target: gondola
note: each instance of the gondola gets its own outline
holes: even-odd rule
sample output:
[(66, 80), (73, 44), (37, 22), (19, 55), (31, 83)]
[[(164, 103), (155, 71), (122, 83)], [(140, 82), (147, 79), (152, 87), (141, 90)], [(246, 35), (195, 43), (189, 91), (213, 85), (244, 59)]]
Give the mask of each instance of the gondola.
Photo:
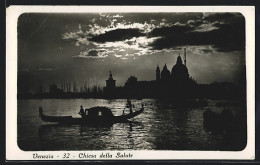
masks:
[(82, 125), (86, 124), (93, 125), (104, 125), (116, 123), (120, 123), (129, 122), (128, 119), (134, 118), (136, 116), (140, 114), (141, 114), (144, 110), (143, 104), (141, 108), (141, 109), (132, 113), (127, 114), (119, 116), (114, 116), (110, 109), (106, 107), (93, 107), (89, 109), (86, 109), (86, 115), (80, 118), (74, 118), (71, 116), (48, 116), (43, 114), (43, 110), (40, 106), (39, 109), (39, 117), (40, 117), (42, 121), (48, 122), (52, 122), (62, 124), (77, 124)]

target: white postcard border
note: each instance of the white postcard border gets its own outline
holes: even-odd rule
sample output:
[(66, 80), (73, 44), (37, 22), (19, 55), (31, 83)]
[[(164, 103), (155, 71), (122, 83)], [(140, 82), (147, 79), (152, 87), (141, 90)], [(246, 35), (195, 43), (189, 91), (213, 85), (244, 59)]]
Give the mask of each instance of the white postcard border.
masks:
[[(247, 160), (255, 158), (255, 10), (254, 6), (173, 6), (11, 6), (7, 8), (6, 15), (6, 67), (6, 159), (9, 160), (149, 160), (170, 160), (187, 159), (211, 159), (234, 160)], [(239, 12), (244, 15), (246, 24), (246, 64), (247, 86), (247, 136), (248, 142), (246, 148), (241, 151), (172, 151), (154, 150), (112, 151), (107, 150), (103, 151), (24, 151), (19, 148), (17, 144), (17, 25), (18, 17), (23, 13), (98, 13), (101, 12), (108, 12), (113, 13), (136, 12), (140, 13), (151, 12)], [(80, 158), (80, 153), (96, 154), (97, 158), (93, 159), (89, 158), (88, 159)], [(134, 155), (130, 158), (116, 158), (117, 153), (128, 153)], [(113, 155), (113, 158), (98, 158), (101, 153), (109, 153)], [(33, 154), (45, 155), (48, 156), (44, 159), (33, 158)], [(70, 154), (69, 158), (63, 158), (66, 153)], [(54, 154), (54, 158), (50, 157)]]

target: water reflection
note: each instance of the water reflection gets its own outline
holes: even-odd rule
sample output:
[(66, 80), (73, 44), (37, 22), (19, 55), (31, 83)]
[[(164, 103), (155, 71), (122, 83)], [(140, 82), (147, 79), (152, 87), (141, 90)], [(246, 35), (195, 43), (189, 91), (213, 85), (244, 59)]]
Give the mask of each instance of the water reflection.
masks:
[(165, 104), (161, 104), (158, 102), (152, 106), (156, 107), (155, 108), (154, 118), (157, 119), (161, 119), (157, 122), (158, 124), (154, 126), (159, 128), (155, 129), (160, 131), (154, 132), (156, 149), (174, 149), (172, 148), (179, 150), (186, 149), (189, 142), (187, 138), (187, 134), (189, 134), (189, 128), (187, 125), (188, 117), (188, 113), (189, 109), (188, 108), (176, 107), (170, 104), (171, 103)]
[[(144, 112), (134, 118), (128, 123), (117, 123), (104, 127), (95, 127), (91, 126), (47, 124), (40, 120), (38, 113), (38, 106), (41, 105), (46, 110), (46, 114), (57, 115), (71, 115), (77, 118), (78, 105), (82, 105), (86, 108), (97, 106), (105, 106), (110, 107), (114, 115), (121, 115), (126, 102), (126, 100), (120, 99), (116, 100), (88, 99), (80, 99), (64, 100), (58, 99), (54, 100), (50, 99), (42, 100), (19, 100), (18, 105), (18, 144), (21, 149), (29, 151), (46, 150), (241, 150), (246, 144), (246, 116), (242, 112), (241, 107), (237, 105), (228, 106), (237, 117), (235, 119), (237, 123), (229, 136), (221, 135), (214, 135), (206, 132), (203, 128), (203, 112), (206, 110), (202, 107), (192, 107), (178, 106), (168, 101), (158, 100), (152, 99), (134, 100), (132, 102), (138, 110), (142, 102), (145, 106)], [(221, 111), (224, 107), (217, 107), (213, 101), (209, 106), (213, 111)]]
[(136, 135), (133, 131), (139, 128), (143, 128), (142, 123), (133, 121), (128, 123), (120, 123), (104, 126), (75, 125), (67, 125), (55, 124), (41, 125), (38, 130), (38, 133), (41, 144), (41, 148), (44, 150), (52, 149), (53, 144), (55, 144), (55, 147), (62, 149), (68, 148), (80, 150), (95, 150), (118, 149), (134, 149), (136, 141)]
[(106, 142), (102, 141), (102, 137), (109, 136), (111, 132), (111, 126), (103, 127), (92, 127), (76, 125), (67, 125), (51, 124), (49, 125), (43, 125), (39, 127), (39, 129), (38, 133), (41, 144), (41, 148), (44, 150), (48, 150), (52, 149), (52, 145), (55, 148), (59, 148), (60, 150), (64, 149), (81, 150), (91, 150), (95, 148), (97, 149), (95, 150), (101, 150), (106, 148), (107, 146)]

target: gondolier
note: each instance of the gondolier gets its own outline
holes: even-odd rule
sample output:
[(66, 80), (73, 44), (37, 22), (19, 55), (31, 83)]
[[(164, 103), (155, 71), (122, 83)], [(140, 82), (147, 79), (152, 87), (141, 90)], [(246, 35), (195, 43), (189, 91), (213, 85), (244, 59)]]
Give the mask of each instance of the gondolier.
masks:
[(128, 106), (130, 110), (130, 114), (134, 113), (133, 112), (132, 108), (132, 104), (130, 100), (130, 99), (127, 98), (127, 108)]
[(82, 105), (79, 107), (81, 107), (79, 113), (77, 114), (81, 115), (82, 118), (85, 118), (86, 117), (86, 113), (85, 113)]

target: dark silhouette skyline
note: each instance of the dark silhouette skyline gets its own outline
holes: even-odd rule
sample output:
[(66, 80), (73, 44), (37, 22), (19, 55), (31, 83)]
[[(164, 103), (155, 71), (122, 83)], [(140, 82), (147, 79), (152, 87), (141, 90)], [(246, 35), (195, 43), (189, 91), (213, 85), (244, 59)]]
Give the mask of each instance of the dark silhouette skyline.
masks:
[(184, 49), (184, 63), (180, 55), (177, 57), (176, 64), (172, 67), (171, 72), (167, 67), (166, 62), (161, 72), (159, 65), (157, 66), (154, 74), (154, 80), (148, 81), (140, 81), (137, 77), (130, 75), (123, 86), (116, 85), (116, 81), (113, 77), (112, 71), (109, 71), (109, 75), (107, 80), (103, 80), (107, 83), (103, 88), (97, 85), (90, 87), (85, 84), (79, 88), (74, 80), (73, 84), (70, 82), (62, 82), (58, 88), (56, 83), (49, 84), (49, 88), (47, 91), (41, 84), (37, 89), (37, 91), (33, 94), (28, 91), (24, 90), (18, 90), (18, 98), (134, 98), (138, 99), (147, 98), (173, 98), (179, 101), (189, 99), (199, 99), (203, 98), (218, 99), (240, 99), (244, 100), (246, 90), (245, 81), (245, 76), (240, 85), (237, 85), (230, 82), (222, 82), (220, 83), (216, 82), (209, 84), (198, 84), (192, 77), (189, 73), (189, 70), (186, 65), (187, 60), (186, 57), (186, 49)]

